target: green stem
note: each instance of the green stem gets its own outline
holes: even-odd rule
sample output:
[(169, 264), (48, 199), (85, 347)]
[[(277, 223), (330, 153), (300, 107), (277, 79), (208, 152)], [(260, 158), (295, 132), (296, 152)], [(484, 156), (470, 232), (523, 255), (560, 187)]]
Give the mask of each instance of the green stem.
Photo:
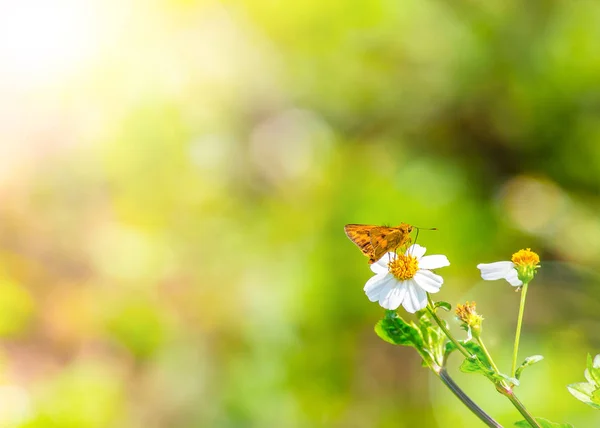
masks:
[[(483, 422), (489, 427), (502, 428), (502, 426), (472, 401), (453, 380), (444, 368), (436, 365), (435, 367), (430, 365), (430, 367), (439, 378), (468, 409), (472, 412)], [(428, 294), (428, 304), (427, 309), (431, 316), (442, 330), (446, 336), (466, 358), (470, 359), (474, 357), (456, 340), (443, 322), (437, 315), (430, 297)], [(428, 361), (425, 357), (424, 361)]]
[(500, 373), (490, 354), (485, 346), (483, 341), (480, 337), (476, 337), (476, 339), (481, 348), (481, 349), (486, 357), (491, 366), (494, 370), (496, 374)]
[(530, 425), (535, 428), (542, 428), (541, 426), (535, 419), (527, 410), (523, 404), (520, 401), (514, 394), (514, 392), (510, 389), (499, 388), (498, 391), (507, 397), (515, 407), (521, 414)]
[(502, 428), (502, 426), (497, 422), (467, 396), (461, 388), (457, 385), (444, 368), (437, 368), (432, 367), (432, 369), (440, 379), (461, 402), (485, 424), (489, 427)]
[[(512, 389), (505, 381), (496, 384), (496, 389), (510, 400), (513, 405), (533, 428), (542, 428), (515, 395)], [(431, 316), (442, 330), (446, 336), (466, 358), (470, 359), (474, 358), (453, 336), (435, 312), (434, 305), (428, 293), (428, 302), (427, 309)], [(520, 312), (517, 332), (517, 336), (515, 349), (518, 348), (518, 341), (522, 320), (522, 316), (525, 300), (524, 295), (522, 295)], [(478, 342), (493, 368), (498, 374), (499, 372), (489, 353), (480, 338), (477, 338)], [(526, 293), (527, 283), (523, 287), (523, 293)], [(442, 367), (440, 373), (445, 372)], [(450, 389), (451, 387), (447, 384)]]
[(417, 349), (417, 351), (423, 360), (434, 373), (464, 405), (483, 422), (489, 427), (498, 428), (504, 428), (482, 409), (457, 385), (444, 368), (435, 363), (427, 353), (422, 350)]
[(431, 298), (428, 293), (428, 302), (427, 309), (431, 316), (442, 330), (446, 336), (456, 347), (466, 358), (470, 359), (473, 357), (470, 352), (463, 347), (454, 337), (443, 322), (437, 315), (434, 308)]
[[(540, 427), (533, 417), (527, 410), (525, 407), (515, 395), (511, 387), (505, 381), (501, 381), (500, 384), (496, 385), (497, 390), (502, 394), (506, 396), (517, 409), (533, 427)], [(499, 373), (499, 371), (481, 338), (477, 337), (476, 339), (480, 346), (489, 363), (496, 373)]]
[(528, 283), (526, 283), (522, 286), (520, 306), (517, 324), (514, 346), (513, 353), (511, 376), (514, 377), (516, 372), (518, 352), (521, 330), (525, 304), (526, 295), (527, 293)]

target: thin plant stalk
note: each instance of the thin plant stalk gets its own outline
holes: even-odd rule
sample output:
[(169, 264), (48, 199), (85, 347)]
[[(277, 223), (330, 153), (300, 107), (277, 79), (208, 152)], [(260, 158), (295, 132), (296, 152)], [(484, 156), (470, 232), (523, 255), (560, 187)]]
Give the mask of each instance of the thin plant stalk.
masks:
[(451, 333), (446, 326), (442, 321), (437, 315), (435, 311), (433, 303), (428, 293), (428, 304), (426, 308), (431, 316), (435, 321), (438, 326), (440, 327), (446, 336), (466, 358), (471, 359), (473, 358), (473, 355), (458, 342)]
[[(496, 385), (496, 389), (510, 400), (513, 405), (532, 427), (537, 428), (542, 428), (539, 424), (515, 395), (511, 387), (503, 381)], [(429, 303), (426, 308), (439, 327), (440, 327), (446, 336), (466, 358), (471, 359), (474, 357), (456, 340), (440, 318), (436, 314), (433, 303), (428, 293), (428, 301)], [(499, 372), (486, 348), (480, 340), (479, 343), (482, 349), (496, 373), (500, 373)], [(522, 295), (520, 315), (518, 325), (518, 333), (520, 333), (520, 327), (522, 320), (522, 314), (525, 300)], [(515, 345), (518, 347), (518, 338)], [(526, 292), (526, 284), (523, 291)]]
[(476, 416), (485, 424), (489, 427), (497, 428), (501, 428), (503, 427), (482, 409), (457, 385), (444, 368), (438, 367), (437, 368), (432, 367), (432, 370), (439, 378), (458, 399)]
[(506, 389), (499, 387), (498, 391), (509, 399), (513, 405), (521, 414), (530, 425), (535, 428), (542, 428), (541, 426), (529, 412), (516, 396), (511, 388)]
[(526, 296), (528, 287), (528, 283), (525, 283), (522, 288), (521, 292), (521, 296), (519, 312), (516, 331), (515, 338), (512, 363), (511, 376), (514, 377), (516, 372), (518, 353), (520, 337), (525, 304)]
[(493, 369), (496, 373), (500, 373), (496, 365), (486, 347), (483, 341), (480, 337), (476, 337), (476, 339), (488, 361)]
[(476, 416), (485, 424), (489, 427), (496, 428), (504, 428), (489, 415), (470, 398), (456, 383), (447, 372), (446, 369), (431, 361), (428, 355), (421, 351), (417, 350), (423, 359), (434, 373), (463, 404)]

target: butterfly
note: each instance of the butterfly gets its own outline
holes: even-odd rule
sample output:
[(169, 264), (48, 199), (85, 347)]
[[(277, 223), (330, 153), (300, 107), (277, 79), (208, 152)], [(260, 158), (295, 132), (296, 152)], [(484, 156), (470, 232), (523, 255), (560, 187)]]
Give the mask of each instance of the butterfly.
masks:
[(410, 234), (415, 226), (413, 226), (402, 222), (399, 226), (395, 227), (355, 224), (349, 224), (344, 226), (345, 232), (349, 239), (357, 245), (363, 254), (369, 257), (369, 264), (376, 262), (385, 254), (411, 242)]

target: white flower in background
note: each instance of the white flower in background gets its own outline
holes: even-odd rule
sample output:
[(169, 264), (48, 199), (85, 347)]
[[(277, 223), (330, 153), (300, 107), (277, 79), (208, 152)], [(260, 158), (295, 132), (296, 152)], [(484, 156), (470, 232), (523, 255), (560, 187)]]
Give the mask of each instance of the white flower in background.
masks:
[(427, 249), (415, 243), (406, 250), (405, 254), (387, 253), (379, 260), (371, 265), (371, 270), (376, 274), (366, 282), (364, 290), (370, 301), (378, 301), (383, 308), (390, 310), (396, 310), (401, 304), (408, 312), (412, 313), (427, 307), (427, 293), (435, 293), (439, 291), (443, 283), (443, 278), (430, 270), (449, 266), (449, 261), (445, 255), (436, 255), (424, 256)]
[(515, 264), (510, 261), (502, 261), (486, 264), (478, 264), (477, 267), (481, 271), (481, 275), (484, 280), (492, 280), (505, 279), (513, 286), (517, 287), (523, 285), (522, 281), (518, 279), (518, 276)]
[(523, 280), (530, 281), (533, 277), (537, 268), (539, 268), (539, 256), (528, 248), (525, 250), (520, 250), (512, 256), (512, 261), (503, 261), (486, 264), (478, 264), (477, 267), (481, 271), (481, 275), (484, 280), (491, 280), (504, 279), (508, 281), (511, 286), (519, 287), (523, 285)]

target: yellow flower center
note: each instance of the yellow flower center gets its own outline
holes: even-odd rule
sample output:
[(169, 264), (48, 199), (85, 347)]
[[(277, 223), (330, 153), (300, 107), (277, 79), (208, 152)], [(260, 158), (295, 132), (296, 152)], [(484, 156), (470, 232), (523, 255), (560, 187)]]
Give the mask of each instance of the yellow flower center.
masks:
[(391, 261), (388, 264), (389, 271), (399, 280), (406, 280), (414, 277), (418, 269), (418, 261), (416, 257), (409, 255), (405, 255), (399, 254)]
[(533, 253), (528, 247), (526, 250), (522, 249), (517, 252), (513, 254), (512, 259), (511, 259), (514, 264), (517, 271), (518, 277), (524, 284), (528, 284), (534, 277), (536, 273), (536, 270), (540, 267), (538, 263), (540, 260), (538, 255), (534, 252)]
[(540, 261), (539, 256), (528, 248), (526, 249), (522, 249), (512, 255), (512, 261), (516, 266), (529, 267), (536, 267)]

